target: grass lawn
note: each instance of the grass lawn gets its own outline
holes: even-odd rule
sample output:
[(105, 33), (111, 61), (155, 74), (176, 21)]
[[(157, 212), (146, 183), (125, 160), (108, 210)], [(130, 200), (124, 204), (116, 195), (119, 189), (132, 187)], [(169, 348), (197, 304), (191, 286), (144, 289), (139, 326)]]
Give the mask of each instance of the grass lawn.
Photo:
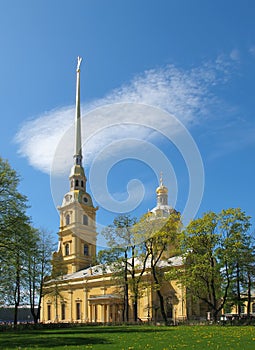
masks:
[(153, 349), (158, 350), (181, 349), (199, 349), (203, 350), (208, 349), (221, 349), (228, 350), (237, 349), (242, 350), (255, 349), (255, 327), (253, 326), (182, 326), (175, 327), (133, 326), (84, 326), (71, 328), (50, 330), (43, 329), (39, 330), (6, 331), (0, 333), (0, 349), (52, 349), (56, 350), (65, 349), (71, 350), (98, 349), (120, 350)]

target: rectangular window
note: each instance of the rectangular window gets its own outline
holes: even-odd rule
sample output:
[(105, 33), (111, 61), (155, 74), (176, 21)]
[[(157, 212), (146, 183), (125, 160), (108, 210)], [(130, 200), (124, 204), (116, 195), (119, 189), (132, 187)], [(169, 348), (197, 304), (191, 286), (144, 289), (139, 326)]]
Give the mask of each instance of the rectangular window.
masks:
[(76, 303), (76, 319), (79, 320), (81, 319), (81, 307), (80, 309), (81, 304), (80, 303)]
[(64, 320), (65, 320), (65, 305), (63, 302), (61, 305), (61, 319)]
[(47, 318), (49, 322), (51, 319), (51, 305), (47, 305)]

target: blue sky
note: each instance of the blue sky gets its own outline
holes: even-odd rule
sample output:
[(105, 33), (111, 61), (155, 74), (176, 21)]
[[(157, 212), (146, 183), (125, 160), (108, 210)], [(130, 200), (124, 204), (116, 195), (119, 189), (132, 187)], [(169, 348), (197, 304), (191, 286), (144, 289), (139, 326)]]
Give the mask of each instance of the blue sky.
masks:
[(0, 4), (0, 89), (1, 123), (0, 153), (21, 176), (21, 191), (28, 197), (31, 207), (29, 211), (35, 226), (45, 228), (54, 234), (58, 232), (59, 220), (55, 205), (61, 203), (61, 198), (68, 190), (68, 174), (72, 160), (72, 129), (74, 114), (76, 67), (77, 55), (84, 57), (81, 68), (81, 93), (85, 167), (95, 205), (99, 205), (98, 218), (99, 227), (111, 223), (119, 209), (131, 211), (132, 215), (138, 216), (155, 206), (155, 189), (158, 184), (159, 171), (163, 171), (165, 184), (169, 187), (169, 202), (182, 212), (192, 196), (189, 215), (199, 215), (208, 210), (219, 211), (224, 208), (240, 207), (254, 218), (255, 179), (255, 98), (255, 3), (251, 0), (212, 1), (204, 0), (140, 0), (62, 1), (2, 0)]

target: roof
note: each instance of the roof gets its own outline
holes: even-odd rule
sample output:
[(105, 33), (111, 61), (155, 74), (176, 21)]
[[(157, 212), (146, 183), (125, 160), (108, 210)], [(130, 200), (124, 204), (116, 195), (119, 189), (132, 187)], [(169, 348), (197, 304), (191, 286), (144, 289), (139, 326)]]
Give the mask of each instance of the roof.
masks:
[[(104, 275), (113, 273), (114, 271), (114, 265), (104, 265), (100, 264), (102, 265), (97, 265), (86, 268), (71, 274), (64, 275), (62, 278), (63, 282), (65, 280), (73, 280), (83, 278), (92, 278), (97, 276), (99, 277)], [(183, 257), (181, 256), (175, 256), (165, 260), (160, 260), (158, 267), (162, 268), (167, 267), (171, 267), (169, 266), (175, 267), (183, 265)], [(139, 265), (142, 269), (142, 262), (139, 258), (135, 258), (135, 264), (139, 269)], [(150, 259), (148, 259), (146, 263), (146, 269), (150, 269)]]

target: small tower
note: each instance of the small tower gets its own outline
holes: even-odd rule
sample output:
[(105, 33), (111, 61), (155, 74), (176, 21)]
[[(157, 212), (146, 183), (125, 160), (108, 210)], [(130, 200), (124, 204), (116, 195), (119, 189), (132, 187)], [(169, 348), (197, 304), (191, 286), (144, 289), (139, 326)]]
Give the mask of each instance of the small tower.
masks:
[(96, 253), (96, 213), (97, 209), (93, 205), (91, 197), (86, 190), (86, 184), (87, 180), (84, 169), (82, 165), (82, 153), (81, 130), (80, 99), (80, 66), (82, 58), (78, 57), (76, 91), (76, 104), (75, 127), (75, 145), (73, 158), (74, 162), (69, 175), (70, 188), (69, 192), (65, 194), (61, 206), (58, 208), (60, 215), (59, 245), (58, 252), (53, 254), (53, 271), (54, 269), (54, 263), (61, 266), (61, 273), (73, 273), (89, 266), (95, 261)]
[[(159, 185), (156, 190), (157, 202), (156, 207), (153, 208), (150, 212), (151, 216), (151, 220), (157, 220), (157, 218), (162, 219), (166, 219), (170, 217), (172, 215), (176, 215), (176, 218), (178, 218), (178, 212), (168, 204), (168, 189), (163, 183), (163, 175), (161, 171), (160, 176), (160, 181)], [(168, 259), (176, 254), (177, 248), (176, 242), (172, 242), (167, 245), (166, 251), (162, 254), (162, 259)]]
[(172, 207), (168, 205), (168, 189), (163, 183), (163, 175), (161, 171), (160, 176), (160, 183), (156, 190), (157, 202), (157, 204), (150, 212), (158, 217), (167, 217), (172, 213), (176, 211), (172, 208)]
[(163, 184), (163, 175), (161, 171), (160, 176), (160, 186), (156, 189), (157, 199), (157, 206), (168, 205), (168, 189)]

